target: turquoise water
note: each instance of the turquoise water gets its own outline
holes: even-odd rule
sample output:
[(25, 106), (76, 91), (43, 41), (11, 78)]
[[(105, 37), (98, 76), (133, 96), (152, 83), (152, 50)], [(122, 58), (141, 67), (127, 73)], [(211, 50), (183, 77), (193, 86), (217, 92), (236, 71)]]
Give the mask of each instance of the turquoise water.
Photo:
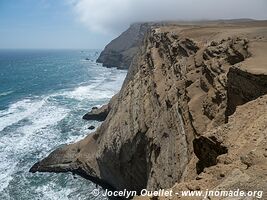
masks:
[(58, 146), (67, 143), (74, 142), (83, 138), (90, 132), (87, 128), (92, 125), (96, 126), (100, 123), (93, 121), (83, 121), (82, 116), (94, 106), (99, 106), (107, 102), (119, 90), (126, 75), (126, 71), (105, 68), (95, 62), (99, 52), (94, 50), (78, 51), (80, 50), (0, 50), (0, 165), (0, 199), (24, 200), (33, 199), (57, 200), (60, 199), (95, 199), (90, 193), (96, 186), (89, 181), (69, 174), (58, 174), (40, 173), (32, 174), (28, 172), (31, 166), (40, 159), (47, 155)]

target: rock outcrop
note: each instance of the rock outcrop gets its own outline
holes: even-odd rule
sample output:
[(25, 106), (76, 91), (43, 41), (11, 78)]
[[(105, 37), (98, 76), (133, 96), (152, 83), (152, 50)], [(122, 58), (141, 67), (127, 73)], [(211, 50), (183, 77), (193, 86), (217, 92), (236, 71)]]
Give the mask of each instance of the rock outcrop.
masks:
[(104, 105), (99, 108), (95, 107), (92, 108), (90, 112), (86, 113), (83, 117), (84, 120), (88, 120), (103, 121), (106, 119), (117, 98), (117, 95), (116, 95), (112, 97), (108, 104)]
[(100, 108), (94, 107), (90, 112), (86, 113), (83, 117), (83, 119), (88, 120), (104, 121), (106, 118), (110, 110), (109, 106), (108, 105), (104, 105)]
[[(222, 25), (212, 26), (179, 26), (175, 25), (150, 27), (130, 68), (127, 77), (119, 94), (112, 99), (109, 114), (97, 131), (79, 142), (62, 147), (51, 153), (48, 157), (37, 163), (31, 168), (31, 172), (63, 172), (70, 171), (81, 175), (104, 186), (121, 190), (125, 189), (139, 191), (144, 188), (155, 190), (162, 188), (170, 188), (176, 185), (178, 189), (189, 183), (194, 185), (197, 177), (210, 170), (215, 174), (207, 174), (200, 182), (204, 185), (206, 181), (210, 181), (209, 186), (213, 188), (228, 182), (222, 182), (228, 178), (251, 177), (253, 170), (249, 172), (248, 176), (242, 171), (245, 165), (249, 168), (253, 166), (265, 174), (260, 179), (258, 187), (266, 177), (264, 154), (263, 148), (266, 143), (266, 97), (244, 106), (244, 114), (239, 106), (257, 98), (266, 93), (266, 74), (256, 75), (248, 70), (244, 70), (242, 64), (247, 60), (254, 58), (253, 49), (255, 32), (258, 26), (245, 27), (241, 25), (233, 26)], [(258, 181), (245, 178), (240, 183), (245, 188), (249, 188)], [(266, 24), (260, 25), (262, 33), (267, 33)], [(220, 170), (220, 163), (225, 167), (225, 171)], [(220, 173), (224, 173), (224, 179), (218, 177)], [(253, 149), (259, 149), (254, 157)], [(258, 108), (265, 105), (262, 111)], [(231, 172), (234, 163), (235, 171)], [(255, 119), (249, 121), (255, 114)], [(238, 159), (244, 154), (244, 159)], [(238, 111), (232, 116), (237, 107)], [(259, 171), (255, 174), (261, 176)], [(250, 135), (255, 133), (255, 137)]]

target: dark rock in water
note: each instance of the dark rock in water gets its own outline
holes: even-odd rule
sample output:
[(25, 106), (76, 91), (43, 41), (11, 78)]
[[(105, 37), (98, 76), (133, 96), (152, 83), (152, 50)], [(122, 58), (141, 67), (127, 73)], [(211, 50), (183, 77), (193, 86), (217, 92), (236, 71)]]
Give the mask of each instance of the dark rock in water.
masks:
[(83, 116), (83, 119), (88, 120), (104, 121), (106, 118), (109, 112), (109, 110), (110, 110), (108, 105), (106, 105), (102, 106), (102, 107), (98, 109), (97, 107), (93, 107), (92, 110)]
[(95, 128), (95, 126), (91, 126), (87, 128), (90, 130), (94, 130)]

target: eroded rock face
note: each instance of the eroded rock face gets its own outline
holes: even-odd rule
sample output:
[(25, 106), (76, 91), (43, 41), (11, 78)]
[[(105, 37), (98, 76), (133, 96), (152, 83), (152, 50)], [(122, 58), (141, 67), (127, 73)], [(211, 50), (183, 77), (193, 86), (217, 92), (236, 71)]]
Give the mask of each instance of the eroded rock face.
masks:
[[(232, 65), (243, 61), (250, 55), (248, 49), (248, 39), (233, 36), (213, 41), (212, 39), (218, 30), (213, 30), (204, 37), (189, 36), (194, 34), (196, 30), (178, 28), (178, 32), (159, 27), (153, 27), (149, 30), (131, 67), (121, 90), (112, 100), (112, 106), (106, 119), (96, 132), (77, 143), (66, 146), (62, 149), (54, 151), (45, 159), (36, 164), (32, 169), (33, 172), (40, 171), (70, 171), (85, 175), (94, 181), (99, 180), (110, 186), (119, 190), (125, 189), (139, 191), (144, 188), (155, 190), (162, 188), (170, 188), (176, 183), (198, 176), (196, 172), (200, 172), (217, 164), (220, 157), (228, 152), (228, 146), (215, 137), (207, 137), (205, 133), (227, 122), (228, 115), (226, 115), (228, 92), (227, 74)], [(194, 152), (199, 159), (199, 171), (196, 170), (196, 159)], [(208, 151), (201, 149), (202, 145), (207, 147)]]
[[(241, 191), (257, 191), (254, 197), (241, 197), (238, 199), (266, 199), (265, 191), (267, 191), (266, 177), (267, 169), (267, 137), (267, 95), (260, 97), (257, 99), (238, 107), (235, 113), (229, 117), (229, 122), (214, 129), (208, 131), (202, 136), (195, 139), (195, 147), (194, 151), (202, 164), (213, 164), (208, 167), (207, 165), (202, 172), (193, 179), (188, 179), (185, 176), (185, 181), (176, 184), (171, 188), (174, 193), (182, 191), (195, 190), (208, 191), (228, 191), (238, 189)], [(233, 197), (221, 196), (222, 197), (209, 196), (208, 199), (221, 200), (226, 200)], [(176, 200), (190, 199), (191, 198), (176, 195), (171, 199)], [(143, 200), (151, 198), (148, 197), (138, 197), (134, 199)], [(195, 168), (195, 162), (191, 162), (188, 166), (188, 168), (192, 167)], [(203, 197), (194, 197), (194, 199), (199, 200), (203, 199)], [(163, 197), (158, 200), (165, 200)]]

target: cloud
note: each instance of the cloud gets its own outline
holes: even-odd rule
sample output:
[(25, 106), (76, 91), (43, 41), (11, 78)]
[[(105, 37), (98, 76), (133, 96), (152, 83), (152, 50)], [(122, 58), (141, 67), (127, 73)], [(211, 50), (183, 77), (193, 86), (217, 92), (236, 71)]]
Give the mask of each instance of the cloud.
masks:
[(67, 0), (72, 2), (73, 7), (80, 21), (86, 25), (90, 30), (100, 32), (117, 32), (121, 31), (129, 26), (129, 24), (136, 22), (153, 21), (176, 20), (194, 20), (217, 19), (249, 18), (258, 19), (267, 19), (267, 0)]

